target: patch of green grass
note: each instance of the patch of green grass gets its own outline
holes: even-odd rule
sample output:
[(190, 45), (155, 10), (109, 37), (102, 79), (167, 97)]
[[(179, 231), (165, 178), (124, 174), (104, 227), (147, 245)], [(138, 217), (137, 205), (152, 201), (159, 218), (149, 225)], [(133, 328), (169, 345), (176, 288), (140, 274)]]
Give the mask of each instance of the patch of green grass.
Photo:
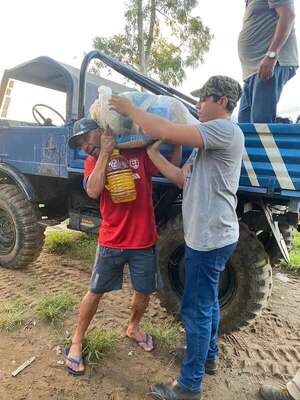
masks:
[(54, 323), (61, 322), (66, 316), (68, 312), (73, 311), (75, 306), (79, 302), (72, 294), (67, 291), (62, 292), (57, 294), (48, 294), (43, 296), (39, 301), (36, 309), (38, 317), (42, 320), (45, 320)]
[(25, 320), (26, 319), (25, 306), (20, 300), (16, 300), (18, 301), (1, 303), (0, 308), (0, 330), (4, 330), (9, 331), (14, 329), (21, 325)]
[(75, 232), (64, 230), (52, 230), (47, 233), (45, 243), (45, 247), (48, 252), (53, 254), (64, 255), (72, 259), (80, 260), (87, 263), (93, 263), (95, 257), (95, 253), (97, 245), (97, 236), (90, 234), (86, 234), (82, 232)]
[[(121, 336), (116, 332), (109, 330), (105, 330), (94, 328), (87, 332), (83, 340), (83, 355), (86, 362), (95, 364), (99, 364), (105, 356), (114, 352), (117, 344)], [(71, 337), (67, 337), (64, 342), (65, 345), (70, 345), (71, 341)]]
[(295, 230), (294, 233), (294, 237), (292, 250), (290, 254), (290, 261), (288, 264), (284, 262), (280, 265), (286, 269), (291, 270), (300, 274), (300, 234), (299, 232)]
[(154, 323), (150, 321), (144, 321), (142, 324), (142, 328), (147, 332), (154, 336), (157, 340), (160, 347), (170, 352), (174, 351), (178, 347), (179, 347), (182, 340), (182, 334), (183, 330), (181, 324), (169, 319), (167, 319), (158, 323)]

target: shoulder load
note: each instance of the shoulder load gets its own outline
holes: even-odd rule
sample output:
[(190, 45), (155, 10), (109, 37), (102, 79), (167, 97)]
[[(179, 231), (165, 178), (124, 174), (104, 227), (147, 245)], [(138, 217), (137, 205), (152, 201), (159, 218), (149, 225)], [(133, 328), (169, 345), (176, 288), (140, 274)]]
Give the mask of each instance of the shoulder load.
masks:
[[(111, 88), (104, 86), (100, 86), (98, 90), (100, 96), (95, 101), (90, 108), (90, 117), (98, 122), (103, 127), (109, 126), (115, 136), (116, 143), (118, 148), (135, 148), (147, 146), (152, 140), (149, 136), (144, 133), (140, 128), (129, 119), (120, 115), (116, 112), (109, 109), (109, 99), (112, 94)], [(134, 105), (150, 113), (164, 118), (175, 123), (186, 124), (197, 124), (198, 120), (192, 116), (183, 103), (179, 100), (170, 96), (155, 95), (147, 92), (132, 91), (119, 94), (131, 100)]]

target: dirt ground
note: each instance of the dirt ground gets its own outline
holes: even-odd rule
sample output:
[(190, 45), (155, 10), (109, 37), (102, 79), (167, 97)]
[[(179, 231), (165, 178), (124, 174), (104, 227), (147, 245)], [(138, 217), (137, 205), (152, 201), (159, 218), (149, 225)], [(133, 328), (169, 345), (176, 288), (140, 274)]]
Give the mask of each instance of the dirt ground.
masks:
[[(54, 329), (38, 321), (36, 325), (29, 323), (16, 331), (10, 332), (0, 332), (0, 400), (33, 400), (38, 399), (49, 400), (99, 400), (139, 400), (148, 399), (149, 385), (154, 382), (171, 381), (176, 377), (179, 367), (172, 354), (163, 353), (157, 348), (154, 353), (147, 354), (138, 349), (124, 338), (118, 345), (117, 351), (96, 368), (89, 368), (83, 377), (72, 377), (67, 374), (62, 364), (62, 356), (57, 335)], [(290, 280), (287, 284), (274, 278), (274, 289), (270, 305), (261, 318), (251, 327), (245, 331), (222, 337), (220, 341), (220, 369), (217, 376), (205, 376), (203, 391), (205, 400), (256, 399), (258, 386), (265, 382), (281, 384), (291, 377), (300, 365), (300, 277), (289, 276)], [(33, 308), (41, 294), (47, 292), (58, 292), (66, 288), (82, 297), (88, 287), (89, 273), (82, 270), (79, 262), (71, 262), (61, 257), (43, 253), (37, 261), (25, 270), (17, 271), (0, 269), (0, 301), (21, 299), (29, 308)], [(129, 306), (130, 288), (126, 277), (123, 291), (107, 295), (101, 303), (93, 325), (109, 327), (118, 330), (124, 330), (130, 313)], [(157, 299), (153, 298), (147, 316), (155, 321), (166, 318), (166, 312), (161, 309)], [(26, 369), (15, 378), (10, 373), (31, 356), (35, 356), (36, 360)], [(65, 329), (71, 331), (76, 313), (65, 323)]]

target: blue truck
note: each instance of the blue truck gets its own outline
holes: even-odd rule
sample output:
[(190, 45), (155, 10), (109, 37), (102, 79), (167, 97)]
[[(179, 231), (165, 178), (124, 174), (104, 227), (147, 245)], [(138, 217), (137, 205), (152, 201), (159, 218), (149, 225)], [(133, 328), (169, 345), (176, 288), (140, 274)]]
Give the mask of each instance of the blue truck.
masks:
[[(0, 88), (0, 219), (0, 267), (13, 269), (25, 267), (38, 257), (43, 245), (45, 228), (68, 218), (71, 229), (87, 232), (97, 233), (101, 222), (98, 202), (89, 198), (83, 190), (82, 180), (84, 153), (78, 149), (70, 150), (67, 145), (75, 121), (88, 113), (89, 108), (98, 95), (97, 88), (103, 84), (111, 87), (115, 94), (129, 89), (114, 82), (103, 79), (87, 72), (90, 62), (95, 59), (99, 60), (152, 93), (173, 96), (182, 101), (195, 116), (195, 100), (177, 91), (141, 74), (132, 68), (98, 51), (92, 51), (85, 56), (80, 71), (47, 57), (39, 57), (4, 72)], [(222, 317), (222, 332), (230, 332), (251, 324), (267, 304), (271, 294), (272, 284), (272, 268), (283, 260), (288, 261), (293, 229), (297, 227), (300, 202), (300, 124), (242, 124), (246, 144), (243, 159), (238, 197), (237, 211), (240, 223), (240, 239), (236, 250), (227, 264), (220, 281), (220, 298)], [(172, 314), (178, 317), (180, 300), (184, 285), (184, 243), (181, 210), (182, 192), (161, 176), (153, 177), (153, 199), (160, 238), (158, 243), (159, 261), (164, 287), (158, 295), (162, 305)], [(16, 82), (35, 89), (40, 88), (63, 95), (63, 113), (48, 104), (35, 103), (32, 107), (34, 122), (27, 122), (9, 117), (8, 109), (11, 104)], [(31, 98), (30, 93), (23, 93), (19, 109), (27, 107)], [(183, 162), (189, 155), (192, 148), (183, 148)], [(165, 144), (162, 151), (167, 154), (171, 149)]]

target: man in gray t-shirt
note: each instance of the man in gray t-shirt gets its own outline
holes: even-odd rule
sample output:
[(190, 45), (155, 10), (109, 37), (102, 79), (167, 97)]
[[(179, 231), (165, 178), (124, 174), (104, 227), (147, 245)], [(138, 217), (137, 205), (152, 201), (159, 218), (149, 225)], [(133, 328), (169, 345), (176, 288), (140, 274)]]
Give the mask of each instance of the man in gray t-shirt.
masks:
[(198, 251), (210, 251), (237, 242), (239, 235), (239, 227), (236, 212), (236, 194), (238, 187), (241, 165), (242, 150), (244, 143), (244, 137), (239, 127), (230, 120), (226, 119), (218, 119), (199, 124), (197, 127), (203, 139), (204, 147), (195, 149), (187, 163), (190, 171), (183, 187), (183, 217), (185, 241), (188, 246)]
[(221, 76), (214, 76), (199, 90), (192, 93), (199, 98), (197, 109), (200, 122), (194, 126), (176, 124), (141, 110), (124, 97), (113, 96), (110, 102), (111, 108), (126, 116), (152, 137), (173, 143), (191, 146), (195, 148), (187, 162), (182, 168), (174, 167), (159, 151), (160, 140), (148, 148), (148, 155), (163, 175), (183, 189), (183, 212), (184, 234), (186, 244), (185, 257), (185, 285), (181, 313), (185, 328), (187, 346), (178, 381), (172, 385), (160, 384), (151, 387), (151, 394), (155, 399), (174, 400), (198, 400), (201, 396), (201, 384), (204, 373), (216, 373), (218, 348), (217, 343), (220, 314), (218, 296), (219, 277), (236, 246), (239, 235), (239, 227), (236, 212), (236, 193), (238, 188), (244, 144), (244, 137), (242, 131), (231, 119), (231, 114), (241, 95), (240, 85), (232, 78)]
[(239, 36), (238, 45), (238, 50), (242, 68), (244, 84), (239, 113), (239, 122), (272, 123), (276, 121), (276, 109), (283, 87), (287, 81), (295, 75), (298, 64), (298, 56), (296, 36), (294, 26), (295, 13), (294, 8), (294, 0), (246, 0), (246, 7), (243, 22), (243, 26)]

